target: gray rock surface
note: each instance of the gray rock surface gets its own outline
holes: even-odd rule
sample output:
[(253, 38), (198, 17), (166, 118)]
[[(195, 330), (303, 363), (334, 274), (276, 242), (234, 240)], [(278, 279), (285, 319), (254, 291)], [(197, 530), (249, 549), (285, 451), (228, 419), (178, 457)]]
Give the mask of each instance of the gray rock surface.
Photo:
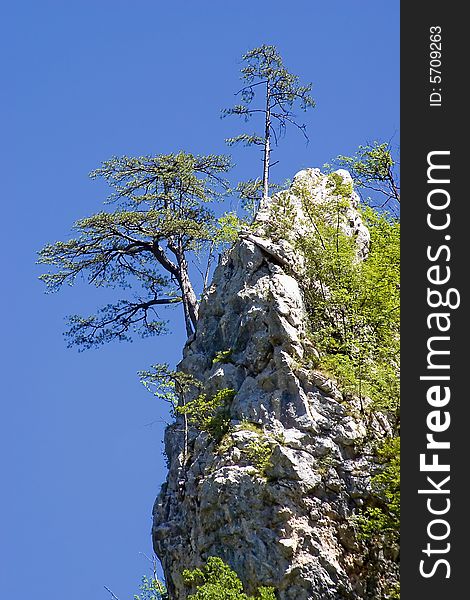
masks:
[[(259, 585), (274, 585), (280, 600), (334, 600), (375, 597), (365, 574), (364, 558), (358, 548), (348, 517), (368, 498), (371, 467), (367, 452), (361, 449), (367, 428), (354, 406), (346, 402), (333, 381), (308, 367), (308, 356), (315, 352), (307, 338), (307, 318), (300, 285), (303, 264), (289, 236), (278, 242), (265, 236), (277, 199), (276, 195), (258, 211), (255, 232), (246, 232), (222, 258), (201, 304), (196, 334), (187, 342), (179, 368), (203, 381), (208, 395), (226, 387), (237, 391), (229, 411), (233, 430), (217, 444), (205, 433), (191, 432), (189, 458), (184, 465), (182, 427), (180, 420), (167, 429), (165, 441), (169, 467), (168, 477), (154, 505), (153, 546), (162, 562), (171, 599), (184, 600), (187, 596), (181, 577), (183, 569), (201, 566), (209, 556), (219, 556), (234, 568), (252, 594)], [(367, 255), (369, 235), (356, 209), (357, 196), (353, 191), (342, 222), (343, 230), (356, 238), (359, 259)], [(316, 168), (299, 172), (294, 181), (303, 183), (319, 203), (331, 193), (325, 178)], [(296, 208), (295, 235), (304, 235), (308, 229), (300, 200), (291, 192)], [(260, 444), (271, 449), (269, 464), (260, 466), (249, 451)], [(212, 362), (217, 352), (231, 350), (228, 363)], [(345, 182), (351, 179), (347, 172), (339, 171)]]

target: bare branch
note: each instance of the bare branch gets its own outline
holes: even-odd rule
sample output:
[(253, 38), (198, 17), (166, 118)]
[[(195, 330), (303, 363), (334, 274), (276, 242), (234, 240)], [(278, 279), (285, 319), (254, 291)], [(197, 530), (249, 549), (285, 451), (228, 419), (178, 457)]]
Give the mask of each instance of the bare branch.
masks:
[(104, 588), (107, 590), (114, 600), (121, 600), (105, 585), (104, 584)]
[(241, 93), (259, 85), (262, 85), (267, 83), (267, 81), (266, 80), (262, 80), (248, 85), (235, 92), (234, 95), (238, 95)]

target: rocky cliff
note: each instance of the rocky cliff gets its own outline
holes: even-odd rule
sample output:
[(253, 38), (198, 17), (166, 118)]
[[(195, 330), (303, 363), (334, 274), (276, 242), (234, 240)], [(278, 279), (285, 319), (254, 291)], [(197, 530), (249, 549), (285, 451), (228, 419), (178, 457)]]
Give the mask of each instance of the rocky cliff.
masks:
[[(382, 597), (382, 576), (393, 577), (396, 571), (382, 551), (365, 553), (356, 540), (349, 517), (368, 500), (372, 466), (367, 443), (372, 425), (364, 421), (351, 398), (346, 402), (340, 389), (327, 376), (309, 366), (309, 358), (317, 352), (309, 341), (307, 316), (302, 293), (302, 261), (291, 236), (302, 236), (308, 229), (300, 198), (292, 190), (288, 196), (292, 212), (290, 233), (273, 238), (269, 233), (281, 197), (276, 196), (259, 209), (254, 228), (242, 233), (232, 248), (222, 257), (202, 302), (196, 333), (187, 343), (179, 369), (201, 380), (208, 396), (222, 389), (235, 390), (230, 406), (230, 430), (217, 442), (205, 432), (190, 431), (188, 456), (184, 457), (181, 418), (167, 429), (165, 441), (170, 473), (154, 505), (153, 539), (155, 551), (161, 560), (171, 598), (182, 600), (188, 596), (181, 575), (183, 569), (199, 566), (210, 556), (219, 556), (238, 573), (250, 594), (260, 585), (273, 585), (280, 600), (332, 600)], [(340, 227), (356, 240), (358, 261), (367, 256), (369, 235), (356, 209), (358, 198), (349, 185), (348, 203), (343, 209)], [(313, 168), (298, 173), (295, 180), (319, 204), (332, 193), (326, 177)], [(372, 423), (380, 436), (388, 428), (385, 419)], [(336, 172), (348, 186), (352, 181), (346, 171)]]

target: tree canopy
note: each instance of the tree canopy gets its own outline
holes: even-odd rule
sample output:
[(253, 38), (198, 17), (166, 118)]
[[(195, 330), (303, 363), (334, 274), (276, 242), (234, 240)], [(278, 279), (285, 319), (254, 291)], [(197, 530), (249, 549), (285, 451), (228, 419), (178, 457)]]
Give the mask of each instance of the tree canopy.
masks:
[(398, 164), (393, 155), (391, 145), (386, 142), (375, 141), (360, 146), (354, 155), (350, 156), (339, 155), (335, 160), (336, 164), (349, 170), (356, 186), (363, 189), (376, 194), (382, 197), (382, 207), (389, 204), (393, 211), (400, 202), (400, 186)]
[[(242, 58), (246, 66), (241, 69), (241, 78), (245, 85), (235, 94), (241, 97), (242, 103), (222, 110), (222, 116), (236, 115), (243, 117), (246, 122), (255, 114), (261, 114), (263, 119), (261, 132), (249, 134), (242, 133), (226, 140), (229, 145), (242, 143), (248, 146), (255, 145), (263, 148), (263, 177), (246, 182), (239, 187), (243, 197), (256, 198), (261, 190), (263, 198), (267, 198), (269, 191), (269, 172), (274, 163), (271, 162), (271, 138), (277, 144), (278, 140), (285, 132), (288, 124), (298, 128), (306, 138), (306, 124), (299, 124), (293, 111), (295, 104), (304, 111), (315, 106), (315, 102), (311, 95), (312, 84), (301, 85), (298, 77), (287, 70), (279, 53), (275, 46), (264, 44), (247, 52)], [(262, 105), (252, 104), (260, 90), (262, 90)]]
[(223, 176), (231, 167), (231, 160), (225, 155), (200, 156), (185, 152), (174, 154), (138, 157), (113, 157), (91, 173), (91, 177), (105, 179), (112, 191), (106, 203), (114, 206), (114, 210), (103, 211), (77, 221), (74, 226), (76, 237), (46, 245), (39, 253), (39, 262), (52, 267), (51, 271), (40, 276), (49, 291), (56, 291), (66, 284), (72, 285), (80, 275), (93, 286), (121, 288), (128, 295), (102, 307), (95, 315), (87, 316), (72, 315), (69, 320), (70, 327), (67, 333), (70, 343), (85, 349), (114, 339), (130, 340), (133, 332), (145, 336), (159, 334), (165, 331), (165, 323), (155, 310), (161, 305), (182, 304), (187, 334), (191, 336), (197, 320), (198, 300), (189, 274), (188, 257), (206, 255), (209, 261), (216, 247), (229, 240), (234, 233), (234, 226), (228, 213), (217, 219), (210, 205), (222, 199), (229, 186)]

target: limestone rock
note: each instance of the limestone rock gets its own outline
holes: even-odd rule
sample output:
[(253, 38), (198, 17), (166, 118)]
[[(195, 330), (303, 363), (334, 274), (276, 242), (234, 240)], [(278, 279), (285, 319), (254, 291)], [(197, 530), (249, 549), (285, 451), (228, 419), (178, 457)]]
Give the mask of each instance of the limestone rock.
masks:
[[(276, 200), (276, 196), (261, 207), (256, 220), (256, 233), (246, 231), (221, 260), (202, 302), (195, 335), (188, 341), (179, 368), (203, 381), (208, 394), (227, 387), (237, 392), (230, 408), (232, 431), (218, 445), (205, 433), (193, 432), (190, 442), (191, 452), (187, 465), (183, 465), (181, 422), (167, 428), (166, 449), (169, 463), (169, 475), (154, 505), (153, 546), (162, 563), (171, 599), (183, 600), (188, 596), (180, 574), (186, 568), (201, 566), (210, 555), (222, 558), (238, 573), (250, 594), (260, 585), (275, 586), (279, 600), (340, 600), (378, 597), (368, 588), (362, 561), (348, 518), (369, 494), (370, 462), (361, 449), (366, 433), (365, 423), (348, 407), (335, 383), (322, 374), (305, 367), (305, 359), (314, 352), (307, 338), (307, 319), (300, 283), (303, 264), (288, 236), (280, 242), (265, 236)], [(341, 225), (356, 241), (359, 259), (367, 256), (369, 236), (357, 210), (357, 196), (353, 191)], [(295, 176), (319, 203), (332, 193), (318, 169), (306, 169)], [(271, 452), (268, 466), (254, 465), (248, 450), (255, 443), (268, 444)], [(294, 227), (297, 236), (308, 232), (300, 198), (289, 192), (296, 209)], [(229, 362), (213, 364), (215, 353), (230, 350)], [(347, 171), (337, 171), (346, 183), (351, 180)]]

